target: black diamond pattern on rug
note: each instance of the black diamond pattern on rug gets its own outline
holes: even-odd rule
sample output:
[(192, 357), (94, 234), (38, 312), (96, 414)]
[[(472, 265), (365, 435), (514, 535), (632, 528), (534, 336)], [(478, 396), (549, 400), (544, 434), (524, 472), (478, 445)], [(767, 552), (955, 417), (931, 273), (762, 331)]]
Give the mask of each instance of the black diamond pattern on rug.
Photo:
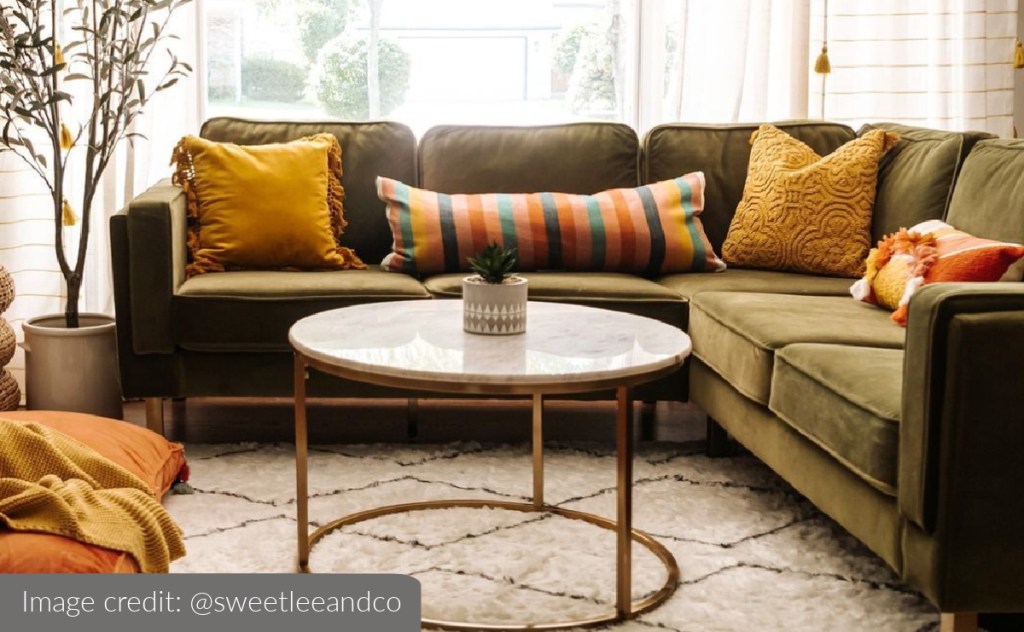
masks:
[[(937, 629), (937, 614), (926, 600), (903, 584), (885, 564), (751, 456), (709, 460), (692, 444), (640, 444), (635, 465), (634, 525), (656, 536), (676, 555), (682, 575), (677, 593), (662, 607), (633, 621), (612, 627), (616, 630), (858, 630), (920, 632)], [(614, 538), (611, 532), (575, 520), (502, 510), (447, 509), (381, 517), (326, 536), (314, 549), (311, 566), (315, 572), (392, 572), (412, 574), (423, 583), (424, 616), (479, 621), (560, 620), (597, 615), (611, 606), (614, 589)], [(168, 496), (166, 506), (185, 531), (188, 555), (172, 567), (172, 572), (293, 572), (295, 568), (294, 454), (292, 445), (188, 445), (195, 496)], [(424, 500), (466, 498), (527, 501), (531, 493), (531, 464), (528, 445), (445, 444), (315, 446), (310, 453), (311, 528), (347, 513), (382, 505)], [(546, 500), (553, 505), (614, 517), (615, 453), (604, 445), (549, 444), (545, 450)], [(634, 599), (656, 590), (664, 580), (664, 570), (650, 553), (634, 546)]]

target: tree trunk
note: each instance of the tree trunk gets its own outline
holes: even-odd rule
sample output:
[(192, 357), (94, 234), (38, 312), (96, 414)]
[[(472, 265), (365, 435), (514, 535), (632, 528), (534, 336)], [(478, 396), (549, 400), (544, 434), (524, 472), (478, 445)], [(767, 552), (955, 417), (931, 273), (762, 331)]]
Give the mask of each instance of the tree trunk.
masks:
[(367, 80), (368, 114), (370, 119), (377, 119), (381, 117), (381, 104), (379, 62), (379, 43), (380, 19), (383, 0), (370, 0), (370, 28), (367, 61)]
[(67, 291), (67, 296), (65, 310), (65, 319), (67, 328), (79, 328), (79, 311), (78, 307), (82, 278), (79, 273), (71, 273), (66, 277)]

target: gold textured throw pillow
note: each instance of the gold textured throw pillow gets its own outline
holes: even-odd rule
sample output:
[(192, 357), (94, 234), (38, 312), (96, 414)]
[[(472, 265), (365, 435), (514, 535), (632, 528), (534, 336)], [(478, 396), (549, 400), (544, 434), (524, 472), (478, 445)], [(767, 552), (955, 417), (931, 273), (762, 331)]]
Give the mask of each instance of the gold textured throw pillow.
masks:
[(871, 245), (871, 224), (879, 160), (896, 142), (898, 135), (877, 129), (848, 142), (827, 156), (821, 157), (805, 144), (773, 126), (765, 124), (751, 136), (752, 151), (742, 199), (733, 218), (722, 249), (725, 263), (742, 267), (792, 271), (833, 276), (858, 277), (864, 273), (865, 260)]
[(215, 142), (192, 136), (183, 137), (174, 151), (174, 182), (184, 187), (188, 204), (188, 238), (191, 260), (187, 268), (187, 276), (210, 272), (254, 268), (344, 269), (366, 267), (353, 251), (338, 244), (346, 223), (343, 216), (341, 174), (341, 146), (332, 134), (319, 134), (288, 143), (248, 146)]

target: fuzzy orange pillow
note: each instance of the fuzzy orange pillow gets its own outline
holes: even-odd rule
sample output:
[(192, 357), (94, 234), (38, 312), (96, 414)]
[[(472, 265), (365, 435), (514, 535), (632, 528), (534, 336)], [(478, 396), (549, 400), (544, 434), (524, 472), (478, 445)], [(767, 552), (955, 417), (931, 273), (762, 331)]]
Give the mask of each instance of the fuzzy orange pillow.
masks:
[(887, 236), (878, 243), (878, 247), (871, 250), (866, 262), (866, 275), (851, 287), (851, 293), (856, 299), (894, 309), (891, 319), (902, 325), (906, 325), (907, 309), (911, 296), (922, 285), (939, 282), (972, 282), (1019, 281), (1024, 275), (1024, 246), (975, 237), (938, 220), (930, 220)]

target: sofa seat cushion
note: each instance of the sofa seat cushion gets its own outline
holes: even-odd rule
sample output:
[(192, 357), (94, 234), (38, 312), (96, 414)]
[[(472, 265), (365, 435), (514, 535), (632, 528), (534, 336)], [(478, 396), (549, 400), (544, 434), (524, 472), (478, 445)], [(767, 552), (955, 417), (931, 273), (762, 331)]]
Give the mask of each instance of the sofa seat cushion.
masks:
[(815, 342), (898, 349), (903, 348), (905, 331), (891, 322), (881, 310), (847, 297), (830, 297), (738, 292), (702, 292), (691, 301), (689, 332), (693, 342), (693, 353), (744, 395), (763, 405), (769, 404), (769, 398), (775, 351), (790, 344)]
[[(631, 313), (652, 318), (685, 329), (686, 325), (686, 302), (677, 293), (650, 280), (623, 273), (573, 272), (533, 272), (519, 274), (529, 280), (528, 295), (530, 300), (571, 303)], [(463, 273), (430, 276), (423, 282), (427, 289), (437, 298), (457, 298), (461, 296), (461, 281), (467, 275)]]
[(794, 344), (779, 350), (776, 355), (769, 407), (787, 424), (817, 444), (871, 485), (887, 494), (895, 495), (904, 351), (897, 349), (884, 349), (828, 344)]
[(315, 272), (270, 271), (242, 271), (203, 275), (191, 278), (181, 285), (174, 298), (175, 343), (182, 348), (199, 351), (290, 351), (287, 335), (289, 328), (299, 319), (321, 311), (376, 301), (422, 299), (429, 299), (430, 295), (420, 282), (411, 276), (375, 270), (346, 270)]
[(696, 273), (685, 273), (666, 275), (656, 279), (657, 283), (677, 293), (690, 301), (697, 293), (707, 291), (732, 291), (787, 294), (831, 296), (849, 296), (852, 281), (846, 278), (830, 277), (787, 272), (734, 268), (729, 268), (722, 272), (712, 274)]

